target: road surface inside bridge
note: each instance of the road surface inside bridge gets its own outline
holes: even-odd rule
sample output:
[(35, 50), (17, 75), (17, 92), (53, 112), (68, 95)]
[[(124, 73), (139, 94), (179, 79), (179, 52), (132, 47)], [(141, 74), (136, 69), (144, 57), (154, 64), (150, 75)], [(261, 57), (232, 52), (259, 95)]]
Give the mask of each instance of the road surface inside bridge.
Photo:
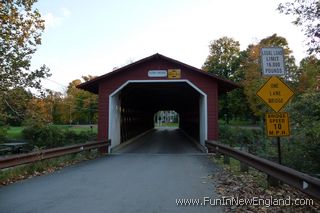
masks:
[(94, 160), (84, 162), (74, 165), (44, 176), (36, 177), (7, 186), (0, 187), (0, 212), (6, 213), (17, 212), (69, 212), (93, 212), (110, 213), (123, 212), (223, 212), (220, 206), (203, 205), (195, 206), (180, 206), (176, 204), (177, 199), (197, 199), (201, 202), (218, 198), (214, 191), (214, 183), (211, 178), (217, 169), (206, 154), (200, 152), (179, 130), (170, 128), (161, 128), (150, 132), (130, 145), (125, 147), (114, 154)]

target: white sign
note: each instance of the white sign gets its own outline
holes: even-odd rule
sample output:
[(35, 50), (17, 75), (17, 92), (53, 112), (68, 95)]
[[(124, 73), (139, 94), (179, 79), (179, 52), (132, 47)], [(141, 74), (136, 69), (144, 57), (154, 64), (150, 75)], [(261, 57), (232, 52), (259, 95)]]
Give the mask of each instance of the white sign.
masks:
[(167, 70), (149, 70), (148, 73), (148, 77), (167, 77)]
[(268, 76), (280, 76), (285, 74), (284, 58), (283, 49), (280, 47), (267, 47), (265, 48), (261, 48), (260, 54), (261, 54), (262, 67), (262, 71), (263, 75)]

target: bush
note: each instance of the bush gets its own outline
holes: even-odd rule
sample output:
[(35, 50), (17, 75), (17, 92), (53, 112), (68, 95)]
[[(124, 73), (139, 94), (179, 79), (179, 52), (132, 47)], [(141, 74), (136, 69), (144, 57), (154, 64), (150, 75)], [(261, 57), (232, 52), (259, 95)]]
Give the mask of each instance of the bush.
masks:
[(233, 147), (247, 148), (250, 153), (256, 154), (264, 152), (265, 146), (264, 147), (264, 142), (263, 133), (261, 129), (250, 128), (240, 127), (234, 127), (227, 125), (220, 125), (219, 128), (219, 142), (227, 144)]
[(294, 102), (289, 105), (288, 110), (290, 114), (290, 120), (292, 132), (291, 140), (284, 144), (284, 150), (285, 148), (284, 156), (285, 164), (297, 170), (311, 174), (320, 174), (320, 162), (318, 156), (320, 152), (320, 92), (308, 92), (296, 97)]
[(78, 143), (83, 143), (90, 140), (95, 140), (96, 138), (96, 133), (92, 133), (89, 131), (77, 133), (72, 131), (73, 130), (64, 130), (55, 126), (49, 125), (45, 126), (39, 125), (34, 125), (24, 129), (22, 133), (24, 138), (24, 139), (28, 140), (30, 144), (36, 147), (41, 148), (46, 148), (44, 149), (58, 147), (75, 144)]
[(56, 147), (63, 146), (65, 141), (63, 131), (60, 129), (54, 126), (49, 126), (36, 125), (25, 128), (22, 132), (24, 138), (29, 141), (30, 144), (39, 148), (51, 148)]

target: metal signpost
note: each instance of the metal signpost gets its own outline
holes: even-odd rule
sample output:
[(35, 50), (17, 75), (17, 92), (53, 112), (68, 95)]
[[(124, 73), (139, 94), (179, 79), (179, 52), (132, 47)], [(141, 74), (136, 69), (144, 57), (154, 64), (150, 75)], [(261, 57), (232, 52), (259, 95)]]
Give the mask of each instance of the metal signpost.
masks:
[(265, 76), (271, 76), (265, 83), (257, 92), (256, 95), (262, 99), (275, 113), (266, 113), (266, 118), (265, 116), (267, 135), (270, 137), (277, 137), (278, 153), (278, 160), (281, 165), (281, 150), (280, 137), (288, 136), (290, 135), (289, 120), (289, 116), (287, 112), (279, 112), (288, 102), (292, 97), (295, 93), (277, 76), (281, 76), (285, 75), (285, 71), (283, 49), (279, 47), (268, 47), (264, 48), (261, 48), (260, 52), (261, 54), (262, 74)]

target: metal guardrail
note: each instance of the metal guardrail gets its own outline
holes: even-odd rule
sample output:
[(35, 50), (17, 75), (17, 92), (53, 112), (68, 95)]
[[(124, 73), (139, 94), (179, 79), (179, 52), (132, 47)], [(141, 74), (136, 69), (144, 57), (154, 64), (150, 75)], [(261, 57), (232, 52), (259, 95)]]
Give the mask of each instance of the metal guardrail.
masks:
[(107, 148), (110, 144), (110, 140), (106, 141), (102, 141), (90, 142), (82, 144), (63, 147), (55, 148), (33, 152), (30, 153), (13, 155), (8, 157), (0, 158), (0, 169), (7, 168), (15, 166), (34, 162), (61, 156), (69, 154), (76, 153), (88, 150), (99, 148)]
[(218, 152), (223, 154), (234, 158), (271, 176), (298, 189), (303, 192), (320, 200), (320, 180), (316, 178), (310, 176), (306, 174), (276, 163), (270, 161), (256, 156), (242, 151), (234, 149), (230, 147), (216, 142), (210, 141), (206, 141), (206, 145), (208, 148), (209, 152)]

